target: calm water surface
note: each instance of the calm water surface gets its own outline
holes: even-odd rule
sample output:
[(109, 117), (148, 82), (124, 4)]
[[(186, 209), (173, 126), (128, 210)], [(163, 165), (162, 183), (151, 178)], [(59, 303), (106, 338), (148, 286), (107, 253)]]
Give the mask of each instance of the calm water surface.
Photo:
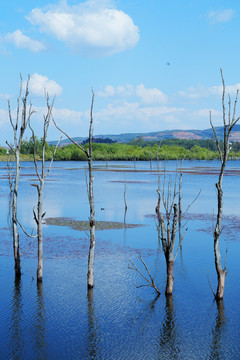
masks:
[[(224, 301), (217, 306), (208, 283), (208, 275), (214, 290), (217, 286), (214, 264), (212, 231), (216, 212), (216, 195), (215, 184), (218, 176), (219, 162), (185, 161), (183, 165), (182, 197), (185, 209), (201, 189), (201, 194), (191, 207), (187, 216), (188, 230), (174, 266), (175, 279), (173, 296), (166, 299), (164, 292), (166, 279), (164, 256), (158, 242), (158, 234), (154, 215), (157, 198), (156, 190), (158, 181), (157, 164), (153, 162), (122, 162), (94, 163), (94, 186), (97, 220), (124, 222), (124, 184), (127, 185), (126, 195), (128, 208), (125, 222), (145, 226), (129, 229), (96, 231), (95, 288), (87, 294), (86, 283), (87, 257), (89, 240), (86, 233), (60, 226), (44, 226), (44, 277), (42, 286), (36, 285), (37, 254), (35, 241), (31, 244), (24, 234), (20, 234), (23, 274), (20, 282), (14, 282), (11, 235), (8, 226), (9, 191), (6, 164), (0, 162), (0, 206), (1, 210), (0, 227), (0, 359), (124, 359), (240, 359), (240, 310), (239, 306), (240, 288), (239, 276), (240, 234), (240, 165), (238, 161), (229, 162), (224, 180), (224, 225), (221, 244), (223, 263), (226, 249), (228, 247), (228, 272)], [(48, 211), (45, 217), (69, 217), (79, 220), (88, 220), (89, 208), (86, 191), (85, 162), (55, 162), (45, 187), (44, 211)], [(36, 189), (30, 185), (37, 181), (32, 163), (22, 163), (18, 217), (28, 231), (35, 231), (31, 211), (36, 204)], [(159, 297), (148, 287), (136, 288), (144, 282), (137, 273), (128, 269), (129, 259), (142, 268), (137, 254), (140, 250), (162, 293)], [(176, 161), (166, 163), (167, 178), (175, 176)]]

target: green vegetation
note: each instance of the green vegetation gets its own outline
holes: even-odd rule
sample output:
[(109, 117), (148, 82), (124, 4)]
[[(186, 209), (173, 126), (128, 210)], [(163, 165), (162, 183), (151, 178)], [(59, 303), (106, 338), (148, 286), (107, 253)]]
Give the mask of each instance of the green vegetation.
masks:
[[(196, 145), (188, 150), (181, 146), (162, 145), (161, 147), (157, 144), (142, 147), (138, 145), (114, 143), (115, 144), (99, 144), (93, 143), (93, 160), (103, 160), (107, 161), (114, 160), (150, 160), (163, 159), (170, 160), (186, 158), (187, 159), (203, 159), (210, 160), (218, 158), (218, 153)], [(74, 145), (68, 145), (68, 146), (57, 149), (55, 160), (86, 160), (84, 153)], [(49, 151), (53, 151), (50, 146)], [(87, 148), (88, 144), (83, 146)]]
[(4, 148), (0, 147), (0, 155), (7, 155), (7, 150)]
[[(111, 161), (112, 160), (158, 160), (190, 159), (209, 160), (218, 159), (219, 155), (217, 151), (215, 142), (212, 140), (191, 140), (171, 139), (154, 142), (144, 141), (141, 137), (126, 144), (124, 143), (93, 143), (93, 160)], [(85, 154), (78, 148), (72, 144), (57, 149), (55, 157), (55, 160), (87, 160)], [(28, 141), (24, 141), (22, 145), (21, 152), (22, 160), (33, 160), (33, 137)], [(240, 142), (235, 142), (231, 144), (230, 158), (240, 158)], [(36, 155), (40, 160), (42, 145), (42, 140), (35, 137), (36, 151)], [(51, 160), (54, 150), (54, 146), (46, 144), (46, 153), (45, 151), (46, 160)], [(7, 152), (5, 148), (0, 148), (0, 160), (7, 160)], [(86, 143), (83, 147), (88, 148), (88, 143)], [(222, 146), (222, 142), (220, 140), (220, 146)]]

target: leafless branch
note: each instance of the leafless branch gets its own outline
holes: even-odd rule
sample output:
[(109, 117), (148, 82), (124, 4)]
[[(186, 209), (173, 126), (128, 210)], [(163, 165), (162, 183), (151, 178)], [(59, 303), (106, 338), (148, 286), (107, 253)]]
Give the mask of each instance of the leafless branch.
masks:
[(29, 121), (29, 127), (32, 133), (33, 143), (34, 147), (33, 145), (33, 155), (35, 167), (37, 176), (39, 180), (40, 181), (41, 181), (41, 177), (39, 172), (38, 167), (36, 156), (36, 143), (35, 134), (33, 128), (32, 129), (31, 125)]
[(209, 275), (207, 275), (208, 279), (208, 282), (211, 290), (213, 294), (214, 298), (216, 298), (216, 295), (212, 287), (210, 282)]
[(58, 142), (55, 147), (54, 150), (51, 161), (50, 160), (50, 164), (47, 171), (45, 175), (46, 178), (51, 169), (54, 158), (58, 147), (62, 138), (62, 136), (61, 136), (58, 141)]
[(32, 244), (32, 240), (29, 244), (29, 246), (19, 255), (22, 256), (23, 255), (28, 251)]
[(221, 162), (222, 164), (223, 162), (223, 155), (221, 150), (220, 147), (218, 139), (215, 128), (212, 122), (211, 111), (210, 112), (210, 123), (214, 133), (216, 144), (219, 154)]
[(226, 125), (226, 118), (225, 103), (225, 83), (223, 75), (223, 72), (221, 68), (220, 70), (221, 76), (223, 88), (222, 95), (222, 101), (223, 117), (223, 121), (225, 127)]
[(34, 235), (31, 235), (27, 232), (19, 221), (18, 219), (17, 222), (25, 234), (26, 235), (30, 238), (32, 238), (33, 239), (38, 237), (38, 234)]
[(199, 192), (196, 196), (188, 206), (183, 215), (181, 216), (184, 217), (190, 208), (197, 199), (201, 193), (201, 189), (202, 190), (201, 188)]
[(12, 173), (11, 164), (9, 160), (7, 160), (8, 176), (10, 191), (12, 194), (13, 192), (13, 184)]
[(224, 270), (226, 270), (227, 260), (228, 246), (227, 246), (225, 254), (225, 261)]
[(10, 149), (11, 149), (14, 154), (16, 154), (16, 150), (13, 148), (14, 147), (7, 142), (9, 141), (6, 141), (6, 143)]
[(57, 125), (53, 116), (54, 115), (51, 115), (52, 117), (53, 122), (57, 129), (61, 132), (74, 144), (86, 154), (87, 158), (89, 158), (89, 154), (87, 150), (75, 141), (64, 131)]
[(156, 286), (153, 278), (152, 277), (150, 272), (145, 262), (142, 257), (141, 253), (139, 253), (139, 256), (142, 263), (143, 264), (146, 271), (147, 272), (150, 279), (150, 280), (143, 274), (131, 260), (129, 260), (132, 265), (133, 266), (129, 266), (128, 264), (128, 268), (134, 270), (139, 273), (142, 277), (148, 284), (137, 286), (139, 289), (139, 287), (143, 287), (148, 286), (154, 288), (159, 295), (160, 293), (160, 292), (158, 288)]
[[(177, 256), (180, 248), (181, 248), (181, 245), (185, 235), (188, 229), (187, 227), (184, 232), (183, 236), (180, 237), (180, 239), (178, 247), (174, 258), (174, 263), (175, 261)], [(180, 233), (180, 228), (179, 231)]]

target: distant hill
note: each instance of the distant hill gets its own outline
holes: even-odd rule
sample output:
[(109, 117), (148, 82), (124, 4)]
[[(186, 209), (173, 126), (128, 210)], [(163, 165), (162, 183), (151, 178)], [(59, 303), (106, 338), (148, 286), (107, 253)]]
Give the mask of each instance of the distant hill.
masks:
[[(116, 141), (120, 143), (126, 143), (130, 141), (140, 137), (147, 141), (157, 141), (165, 139), (178, 139), (199, 140), (214, 139), (214, 136), (212, 128), (202, 130), (169, 130), (161, 131), (146, 133), (125, 133), (117, 135), (110, 134), (98, 135), (94, 135), (94, 139), (104, 139), (109, 140)], [(240, 125), (235, 125), (232, 131), (230, 139), (231, 142), (240, 141)], [(223, 138), (224, 134), (223, 131), (223, 127), (215, 127), (219, 140)], [(87, 140), (87, 137), (73, 137), (74, 141), (81, 143)], [(61, 141), (60, 146), (64, 146), (71, 143), (67, 138)], [(50, 141), (49, 144), (54, 145), (58, 142), (56, 141)]]

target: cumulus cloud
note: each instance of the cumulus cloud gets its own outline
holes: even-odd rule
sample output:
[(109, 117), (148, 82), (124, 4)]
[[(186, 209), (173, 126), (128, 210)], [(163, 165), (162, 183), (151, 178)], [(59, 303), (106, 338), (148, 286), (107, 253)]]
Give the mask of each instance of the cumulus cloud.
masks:
[[(29, 90), (33, 95), (40, 96), (45, 96), (45, 91), (47, 92), (49, 96), (55, 96), (60, 95), (62, 92), (62, 87), (54, 81), (53, 80), (49, 80), (47, 76), (44, 76), (37, 73), (36, 73), (31, 76), (29, 84)], [(26, 81), (23, 84), (25, 88), (26, 85)]]
[(8, 33), (4, 38), (5, 41), (12, 43), (18, 48), (23, 49), (27, 49), (31, 51), (32, 52), (37, 53), (46, 50), (46, 48), (43, 42), (31, 39), (31, 38), (23, 34), (20, 30), (17, 30), (12, 33)]
[(40, 31), (51, 35), (69, 46), (74, 50), (85, 56), (106, 56), (121, 52), (133, 48), (139, 40), (139, 29), (133, 22), (130, 16), (122, 11), (115, 8), (110, 1), (89, 0), (83, 3), (77, 5), (69, 6), (65, 0), (46, 9), (37, 8), (33, 9), (27, 17), (31, 24), (39, 27)]
[(178, 94), (179, 95), (183, 97), (190, 98), (190, 99), (194, 99), (207, 96), (206, 93), (207, 88), (206, 88), (202, 86), (195, 87), (191, 86), (193, 87), (190, 87), (185, 90), (179, 91)]
[(146, 122), (153, 121), (157, 119), (160, 120), (162, 116), (169, 114), (174, 114), (181, 113), (185, 110), (183, 108), (179, 108), (163, 106), (141, 106), (138, 102), (130, 103), (125, 101), (120, 105), (115, 106), (110, 104), (105, 108), (101, 110), (95, 114), (97, 118), (106, 121), (120, 120), (126, 119), (129, 120), (140, 120)]
[(139, 132), (157, 131), (172, 128), (178, 128), (181, 124), (180, 118), (185, 114), (185, 110), (181, 108), (162, 106), (143, 106), (138, 102), (129, 102), (125, 101), (121, 104), (116, 105), (112, 104), (109, 104), (105, 107), (94, 113), (95, 125), (95, 133), (108, 133)]
[(208, 13), (208, 18), (211, 24), (220, 23), (225, 23), (229, 21), (233, 18), (235, 11), (231, 9), (225, 9), (227, 10), (222, 10), (212, 11)]
[(84, 116), (85, 115), (81, 112), (65, 108), (59, 109), (54, 108), (53, 111), (54, 118), (56, 118), (56, 120), (60, 120), (69, 123), (75, 123), (82, 124), (78, 121), (81, 121)]
[(140, 98), (142, 103), (146, 105), (157, 104), (163, 104), (167, 103), (168, 99), (167, 95), (166, 95), (160, 90), (156, 88), (147, 88), (142, 84), (138, 85), (135, 87), (132, 85), (127, 84), (129, 85), (123, 86), (114, 87), (110, 85), (109, 85), (105, 87), (103, 91), (100, 91), (96, 94), (101, 97), (111, 97), (118, 96), (123, 98), (130, 97), (136, 97)]
[(143, 103), (148, 104), (158, 103), (163, 104), (167, 102), (168, 98), (163, 92), (156, 88), (145, 88), (143, 84), (141, 84), (137, 86), (136, 91), (136, 95), (140, 97), (143, 102)]
[[(222, 95), (223, 88), (221, 84), (216, 86), (208, 87), (201, 86), (195, 87), (190, 87), (186, 90), (182, 91), (179, 91), (178, 94), (179, 95), (183, 97), (192, 99), (205, 98), (215, 95), (220, 96)], [(228, 94), (233, 96), (236, 94), (237, 90), (240, 90), (240, 83), (238, 83), (234, 85), (227, 85), (225, 89), (227, 95)]]
[(135, 93), (134, 87), (131, 85), (127, 84), (126, 86), (122, 86), (114, 87), (111, 85), (107, 85), (104, 89), (103, 91), (98, 91), (97, 94), (100, 97), (106, 98), (109, 97), (117, 96), (126, 97), (133, 96)]
[[(233, 85), (227, 85), (225, 90), (226, 92), (226, 94), (233, 95), (235, 95), (238, 90), (240, 90), (240, 83)], [(222, 86), (214, 86), (208, 89), (211, 94), (217, 95), (221, 95), (223, 90)]]

